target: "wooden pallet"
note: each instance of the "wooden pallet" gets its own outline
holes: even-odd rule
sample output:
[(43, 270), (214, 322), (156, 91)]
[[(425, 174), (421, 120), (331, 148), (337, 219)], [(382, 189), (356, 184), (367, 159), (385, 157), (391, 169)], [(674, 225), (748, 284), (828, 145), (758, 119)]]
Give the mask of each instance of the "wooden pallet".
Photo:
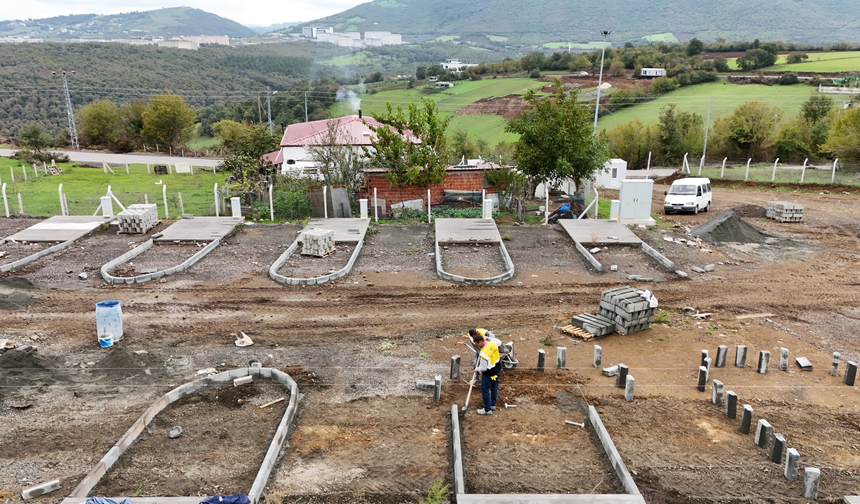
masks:
[(63, 174), (63, 172), (61, 168), (57, 166), (53, 165), (49, 166), (47, 166), (48, 172), (52, 175), (59, 175)]
[(578, 327), (572, 325), (568, 325), (561, 328), (561, 331), (566, 334), (577, 336), (585, 341), (589, 341), (595, 338), (595, 335), (588, 332)]

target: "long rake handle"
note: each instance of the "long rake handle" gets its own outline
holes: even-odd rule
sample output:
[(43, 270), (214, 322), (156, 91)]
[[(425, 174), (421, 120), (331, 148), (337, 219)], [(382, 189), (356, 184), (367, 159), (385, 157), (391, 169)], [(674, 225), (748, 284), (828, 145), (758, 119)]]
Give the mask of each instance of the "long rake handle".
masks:
[(472, 379), (469, 383), (469, 390), (467, 394), (467, 397), (463, 408), (464, 412), (468, 407), (473, 386), (476, 380), (477, 375), (475, 374)]

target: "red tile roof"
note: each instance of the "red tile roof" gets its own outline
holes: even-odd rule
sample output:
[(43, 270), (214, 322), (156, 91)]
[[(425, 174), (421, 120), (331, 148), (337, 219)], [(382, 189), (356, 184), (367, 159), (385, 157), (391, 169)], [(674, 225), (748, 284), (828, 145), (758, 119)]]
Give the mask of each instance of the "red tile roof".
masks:
[(356, 114), (333, 119), (313, 121), (289, 125), (286, 129), (280, 144), (281, 147), (301, 147), (307, 145), (319, 145), (324, 143), (329, 129), (329, 121), (335, 121), (340, 132), (344, 137), (341, 141), (345, 144), (357, 146), (370, 146), (373, 133), (368, 124), (378, 128), (383, 125), (371, 117), (360, 117)]
[(267, 161), (275, 165), (279, 165), (283, 163), (284, 159), (283, 160), (282, 150), (272, 152), (262, 155), (262, 159)]

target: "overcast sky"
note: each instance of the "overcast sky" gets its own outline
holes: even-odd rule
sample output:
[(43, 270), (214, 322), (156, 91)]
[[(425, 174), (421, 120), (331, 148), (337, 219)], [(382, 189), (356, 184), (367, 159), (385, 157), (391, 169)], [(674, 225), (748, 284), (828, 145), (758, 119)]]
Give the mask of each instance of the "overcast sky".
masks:
[(258, 25), (267, 26), (280, 23), (310, 21), (341, 12), (369, 0), (232, 0), (182, 0), (172, 2), (168, 0), (86, 0), (75, 2), (55, 0), (19, 0), (17, 1), (4, 1), (0, 10), (0, 19), (6, 20), (31, 18), (35, 19), (74, 14), (114, 14), (125, 12), (154, 10), (159, 8), (185, 6), (196, 8), (224, 17), (245, 25)]

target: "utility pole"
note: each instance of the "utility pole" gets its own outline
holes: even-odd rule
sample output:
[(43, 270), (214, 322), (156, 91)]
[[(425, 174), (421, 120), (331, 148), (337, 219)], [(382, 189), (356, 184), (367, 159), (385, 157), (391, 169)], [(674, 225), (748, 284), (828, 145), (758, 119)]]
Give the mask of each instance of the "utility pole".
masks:
[(704, 164), (704, 160), (706, 155), (707, 147), (708, 136), (710, 117), (711, 108), (713, 96), (711, 96), (709, 100), (708, 112), (707, 113), (706, 126), (704, 140), (703, 152), (702, 159), (700, 162), (700, 171)]
[[(61, 72), (62, 77), (64, 96), (67, 110), (68, 126), (70, 134), (70, 138), (73, 148), (78, 149), (80, 148), (78, 138), (70, 95), (67, 82), (66, 71)], [(52, 71), (52, 75), (56, 75), (56, 72)], [(75, 71), (71, 71), (72, 74), (75, 74)]]
[(270, 137), (273, 133), (273, 125), (271, 117), (271, 104), (270, 97), (278, 92), (276, 91), (269, 93), (269, 88), (267, 85), (267, 114)]
[(307, 91), (305, 91), (304, 94), (304, 100), (305, 118), (305, 122), (308, 122), (308, 118), (307, 99)]
[(601, 57), (601, 60), (599, 74), (599, 79), (597, 91), (597, 96), (595, 108), (593, 131), (593, 135), (596, 135), (596, 131), (598, 118), (599, 104), (602, 81), (602, 76), (606, 43), (606, 38), (612, 33), (609, 31), (602, 31), (601, 34), (603, 36), (604, 40)]

